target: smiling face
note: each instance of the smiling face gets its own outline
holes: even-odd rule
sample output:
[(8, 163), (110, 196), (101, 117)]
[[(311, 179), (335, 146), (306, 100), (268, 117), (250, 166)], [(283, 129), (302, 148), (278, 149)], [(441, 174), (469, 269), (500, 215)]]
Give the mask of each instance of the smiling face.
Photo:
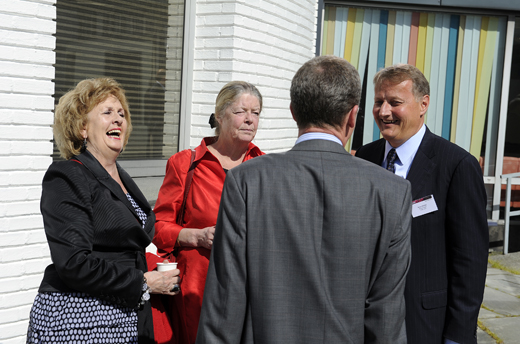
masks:
[(220, 129), (219, 139), (238, 141), (250, 143), (254, 139), (257, 130), (261, 108), (260, 103), (257, 97), (248, 93), (243, 93), (236, 101), (226, 108), (225, 113), (221, 116), (217, 117)]
[(390, 143), (392, 147), (397, 148), (418, 132), (424, 123), (424, 115), (428, 109), (429, 101), (429, 96), (425, 95), (417, 99), (412, 92), (413, 81), (409, 79), (397, 84), (388, 81), (384, 81), (376, 88), (374, 100), (373, 115), (383, 137)]
[(87, 115), (88, 121), (86, 126), (82, 133), (83, 137), (87, 139), (87, 148), (100, 162), (115, 160), (124, 147), (124, 140), (128, 126), (124, 110), (119, 100), (111, 94), (106, 100), (100, 103), (91, 111)]

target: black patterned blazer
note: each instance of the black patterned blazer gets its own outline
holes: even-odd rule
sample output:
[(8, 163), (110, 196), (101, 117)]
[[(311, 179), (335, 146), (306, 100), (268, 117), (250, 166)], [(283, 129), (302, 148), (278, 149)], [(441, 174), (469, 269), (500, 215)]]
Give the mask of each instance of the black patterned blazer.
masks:
[[(123, 183), (130, 194), (148, 216), (144, 229), (136, 212), (119, 185), (90, 153), (87, 151), (69, 160), (52, 163), (45, 174), (42, 186), (41, 209), (52, 262), (46, 269), (38, 292), (83, 292), (123, 306), (134, 308), (138, 305), (142, 293), (143, 273), (147, 271), (145, 249), (150, 243), (154, 234), (155, 216), (146, 199), (130, 176), (118, 164), (118, 170)], [(140, 321), (145, 319), (139, 314)]]

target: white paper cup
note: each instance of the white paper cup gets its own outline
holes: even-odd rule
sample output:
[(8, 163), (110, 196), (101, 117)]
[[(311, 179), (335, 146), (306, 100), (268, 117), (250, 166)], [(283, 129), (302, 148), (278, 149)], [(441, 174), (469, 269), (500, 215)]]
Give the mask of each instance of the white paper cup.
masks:
[(177, 262), (171, 262), (169, 263), (157, 263), (157, 271), (167, 271), (172, 270), (177, 268)]

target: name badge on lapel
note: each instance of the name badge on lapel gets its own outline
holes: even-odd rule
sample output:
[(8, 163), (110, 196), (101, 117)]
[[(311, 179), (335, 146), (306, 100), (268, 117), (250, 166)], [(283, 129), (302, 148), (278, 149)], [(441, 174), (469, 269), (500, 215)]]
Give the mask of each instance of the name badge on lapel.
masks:
[(433, 194), (432, 194), (413, 201), (412, 210), (412, 216), (413, 218), (427, 214), (438, 210)]

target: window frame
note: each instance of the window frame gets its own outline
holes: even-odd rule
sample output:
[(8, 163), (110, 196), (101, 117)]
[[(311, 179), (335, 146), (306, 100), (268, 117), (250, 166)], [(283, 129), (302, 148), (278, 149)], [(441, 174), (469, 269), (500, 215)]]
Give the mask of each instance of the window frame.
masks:
[[(192, 89), (195, 31), (195, 2), (184, 0), (180, 5), (184, 7), (182, 29), (183, 29), (182, 46), (181, 45), (182, 52), (179, 103), (179, 118), (177, 132), (177, 152), (189, 147), (191, 119), (191, 99)], [(166, 165), (169, 157), (149, 159), (144, 158), (117, 160), (118, 164), (132, 177), (152, 206), (154, 205), (157, 198), (159, 189), (165, 176)], [(175, 5), (168, 1), (168, 6)], [(169, 134), (164, 133), (163, 137)]]
[[(181, 78), (180, 103), (178, 136), (178, 151), (190, 148), (191, 110), (193, 83), (195, 28), (196, 12), (195, 1), (184, 0), (184, 17), (183, 28), (184, 32), (183, 36)], [(159, 189), (162, 184), (162, 179), (164, 179), (168, 158), (161, 159), (148, 160), (144, 159), (128, 160), (117, 161), (120, 165), (136, 182), (141, 189), (148, 190), (158, 190), (152, 191), (153, 197), (147, 197), (149, 203), (153, 206), (157, 198)], [(161, 184), (157, 185), (157, 178), (161, 178)]]

